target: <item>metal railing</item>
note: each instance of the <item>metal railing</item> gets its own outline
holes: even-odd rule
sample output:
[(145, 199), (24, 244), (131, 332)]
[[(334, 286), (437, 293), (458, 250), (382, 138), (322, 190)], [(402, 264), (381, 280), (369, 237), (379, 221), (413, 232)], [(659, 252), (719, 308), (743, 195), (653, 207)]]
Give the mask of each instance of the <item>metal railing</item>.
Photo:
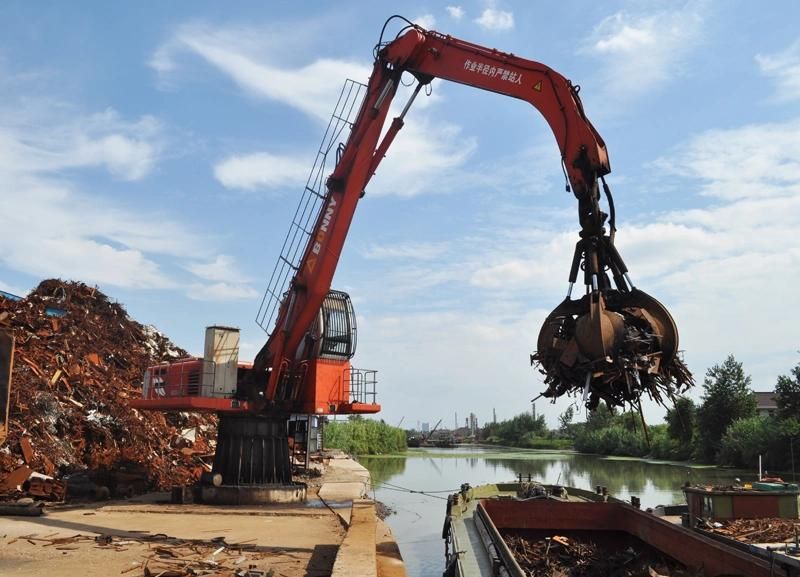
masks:
[(352, 403), (375, 404), (376, 400), (377, 370), (370, 370), (351, 368), (349, 370), (349, 380), (350, 400)]

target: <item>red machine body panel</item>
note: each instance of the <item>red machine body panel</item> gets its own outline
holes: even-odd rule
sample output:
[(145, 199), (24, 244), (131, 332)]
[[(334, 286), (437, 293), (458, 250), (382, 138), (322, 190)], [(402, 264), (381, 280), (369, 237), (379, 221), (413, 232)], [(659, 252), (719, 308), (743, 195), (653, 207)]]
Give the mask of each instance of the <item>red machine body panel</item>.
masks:
[[(206, 412), (243, 413), (252, 411), (253, 405), (246, 400), (237, 399), (233, 395), (215, 393), (213, 383), (203, 383), (204, 360), (200, 358), (189, 358), (177, 362), (160, 364), (148, 368), (145, 373), (142, 399), (132, 399), (129, 405), (134, 408), (149, 410), (182, 410)], [(380, 411), (381, 406), (374, 402), (374, 389), (366, 390), (373, 381), (364, 378), (365, 372), (367, 376), (374, 371), (362, 371), (352, 368), (349, 361), (318, 358), (308, 362), (303, 386), (293, 407), (293, 412), (299, 413), (325, 415), (336, 414), (373, 414)], [(253, 368), (251, 364), (239, 363), (239, 381)], [(373, 402), (367, 402), (371, 396)]]

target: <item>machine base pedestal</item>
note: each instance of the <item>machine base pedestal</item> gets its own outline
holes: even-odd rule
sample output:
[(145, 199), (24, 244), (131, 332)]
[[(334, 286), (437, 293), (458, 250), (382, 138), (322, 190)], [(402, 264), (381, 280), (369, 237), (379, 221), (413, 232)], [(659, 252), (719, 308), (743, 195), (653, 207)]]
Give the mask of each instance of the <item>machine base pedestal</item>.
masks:
[(254, 505), (303, 502), (306, 498), (307, 486), (303, 483), (293, 483), (288, 442), (288, 415), (241, 415), (219, 414), (217, 445), (212, 472), (205, 481), (195, 488), (195, 500), (208, 504), (225, 505)]
[(223, 485), (219, 486), (207, 485), (199, 485), (199, 491), (200, 503), (216, 505), (255, 505), (293, 503), (304, 502), (306, 498), (307, 486), (303, 483), (280, 484), (252, 486)]
[(219, 414), (217, 444), (212, 473), (214, 477), (221, 476), (221, 481), (214, 484), (232, 487), (241, 487), (286, 486), (292, 484), (292, 472), (289, 454), (287, 424), (289, 415), (241, 415)]

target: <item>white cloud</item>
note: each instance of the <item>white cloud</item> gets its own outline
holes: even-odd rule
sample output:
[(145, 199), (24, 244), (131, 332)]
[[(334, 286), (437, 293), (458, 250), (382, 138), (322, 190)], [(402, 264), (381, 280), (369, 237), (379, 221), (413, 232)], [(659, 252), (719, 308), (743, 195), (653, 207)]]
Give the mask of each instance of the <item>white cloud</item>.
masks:
[(791, 101), (800, 99), (800, 40), (797, 40), (783, 51), (775, 54), (767, 55), (757, 54), (756, 60), (763, 74), (774, 79), (777, 85), (777, 98), (782, 101)]
[(568, 267), (577, 238), (577, 232), (556, 233), (551, 241), (536, 245), (535, 252), (515, 250), (507, 245), (514, 243), (503, 243), (504, 249), (499, 245), (490, 248), (474, 266), (469, 281), (470, 285), (481, 289), (514, 294), (527, 293), (551, 294), (558, 295), (567, 288)]
[(207, 301), (217, 301), (253, 299), (259, 296), (258, 292), (252, 286), (249, 278), (239, 270), (232, 255), (219, 254), (211, 261), (196, 262), (188, 264), (185, 268), (198, 278), (208, 282), (199, 282), (191, 283), (187, 292), (188, 296), (194, 300)]
[(687, 358), (694, 367), (708, 367), (732, 352), (753, 374), (757, 388), (770, 388), (774, 383), (776, 367), (792, 367), (796, 362), (798, 314), (787, 304), (796, 300), (794, 288), (800, 284), (800, 241), (796, 233), (796, 216), (800, 210), (800, 172), (790, 150), (798, 144), (796, 135), (800, 122), (796, 120), (780, 125), (751, 125), (735, 129), (708, 131), (691, 139), (670, 156), (659, 160), (656, 165), (682, 177), (681, 186), (697, 187), (701, 193), (711, 197), (713, 204), (671, 212), (653, 222), (623, 229), (618, 236), (623, 256), (630, 254), (643, 264), (632, 269), (633, 275), (644, 274), (643, 288), (654, 287), (653, 293), (667, 300), (679, 326)]
[(203, 284), (197, 283), (190, 286), (187, 293), (190, 298), (201, 301), (219, 301), (242, 300), (252, 299), (259, 296), (257, 291), (249, 285), (223, 282), (218, 282), (210, 284)]
[(177, 67), (174, 56), (176, 46), (172, 43), (165, 43), (160, 45), (151, 56), (147, 63), (151, 68), (161, 75), (173, 72)]
[(512, 12), (499, 10), (492, 7), (485, 9), (475, 21), (478, 25), (489, 30), (499, 31), (512, 29), (514, 26), (514, 18)]
[(308, 159), (299, 156), (277, 155), (266, 152), (244, 155), (234, 155), (215, 165), (214, 170), (215, 177), (225, 188), (240, 189), (250, 191), (261, 189), (268, 189), (281, 188), (289, 186), (297, 187), (303, 185), (307, 180), (311, 165)]
[[(451, 419), (454, 411), (465, 416), (471, 411), (476, 412), (482, 423), (489, 420), (494, 406), (500, 418), (508, 418), (530, 408), (529, 400), (544, 389), (536, 371), (527, 362), (538, 332), (538, 324), (544, 319), (545, 311), (529, 310), (506, 319), (502, 310), (490, 307), (472, 311), (420, 312), (408, 310), (396, 315), (367, 316), (359, 319), (359, 359), (368, 359), (371, 365), (379, 368), (379, 397), (385, 407), (398, 417), (411, 410), (417, 419), (435, 421), (442, 417)], [(465, 393), (477, 391), (499, 391), (503, 392), (480, 405), (477, 397)], [(403, 388), (389, 385), (400, 382), (407, 383)]]
[(434, 15), (427, 13), (411, 20), (418, 25), (425, 29), (430, 30), (434, 29), (436, 25), (436, 20)]
[(123, 121), (115, 110), (108, 109), (101, 113), (54, 125), (46, 125), (46, 130), (36, 126), (15, 124), (12, 116), (0, 134), (0, 170), (12, 172), (42, 173), (89, 167), (102, 167), (117, 178), (134, 181), (142, 179), (149, 174), (157, 160), (160, 147), (160, 124), (153, 116), (144, 116), (135, 122)]
[[(293, 69), (271, 64), (275, 54), (256, 46), (252, 39), (256, 35), (253, 28), (213, 29), (203, 26), (193, 25), (181, 27), (173, 39), (156, 51), (151, 62), (155, 69), (169, 73), (175, 72), (175, 58), (180, 51), (187, 51), (197, 55), (229, 77), (248, 93), (287, 105), (317, 120), (327, 121), (334, 107), (345, 77), (366, 82), (372, 69), (364, 64), (332, 59), (320, 59)], [(460, 126), (446, 123), (425, 112), (440, 99), (435, 96), (417, 99), (415, 106), (368, 189), (370, 194), (412, 196), (425, 192), (452, 188), (457, 170), (478, 146), (474, 138), (463, 135)], [(311, 159), (297, 159), (262, 151), (246, 156), (234, 156), (215, 166), (215, 175), (222, 185), (249, 190), (296, 185), (305, 181), (311, 167)], [(397, 113), (412, 89), (400, 86), (389, 117)]]
[(372, 260), (433, 260), (442, 256), (449, 250), (449, 243), (443, 242), (415, 242), (411, 243), (395, 243), (388, 245), (370, 245), (363, 253), (364, 258)]
[(465, 12), (461, 6), (446, 6), (446, 10), (452, 19), (458, 21), (462, 20), (465, 14)]
[[(182, 287), (167, 264), (171, 259), (202, 258), (210, 244), (156, 207), (143, 214), (76, 181), (86, 170), (104, 168), (112, 177), (132, 181), (141, 180), (152, 171), (161, 151), (161, 124), (150, 115), (129, 121), (111, 109), (94, 114), (80, 116), (64, 102), (50, 101), (44, 107), (37, 99), (24, 99), (25, 105), (12, 108), (4, 107), (0, 122), (0, 190), (3, 197), (4, 220), (0, 232), (0, 263), (14, 270), (38, 277), (62, 277), (94, 283), (132, 288), (169, 289)], [(107, 183), (93, 186), (105, 188)]]
[(477, 148), (477, 139), (463, 135), (460, 126), (440, 121), (436, 121), (427, 116), (420, 115), (406, 121), (405, 127), (399, 133), (367, 188), (367, 194), (373, 194), (377, 196), (392, 195), (410, 197), (433, 191), (446, 192), (452, 190), (461, 180), (460, 169)]
[(370, 68), (362, 64), (343, 60), (319, 59), (307, 65), (293, 68), (272, 64), (264, 54), (264, 48), (253, 41), (254, 30), (247, 27), (216, 29), (201, 25), (187, 25), (179, 28), (174, 37), (156, 50), (149, 63), (161, 75), (176, 72), (176, 58), (182, 52), (189, 52), (199, 56), (233, 80), (238, 86), (251, 95), (276, 101), (297, 109), (320, 120), (327, 120), (332, 112), (344, 79), (349, 78), (362, 82), (366, 81), (370, 73)]
[(795, 153), (800, 145), (800, 119), (777, 124), (756, 124), (729, 130), (712, 130), (698, 135), (682, 146), (670, 157), (658, 160), (656, 165), (665, 171), (684, 176), (700, 178), (703, 184), (703, 194), (726, 200), (796, 195), (800, 190), (800, 160)]
[(680, 75), (684, 72), (681, 66), (686, 56), (699, 42), (703, 21), (701, 13), (690, 5), (683, 9), (643, 15), (633, 15), (626, 12), (619, 12), (604, 19), (595, 27), (585, 47), (585, 51), (601, 59), (604, 67), (603, 79), (605, 87), (617, 97), (634, 97), (653, 89)]
[(241, 282), (247, 279), (236, 267), (235, 260), (232, 256), (221, 254), (215, 257), (213, 261), (190, 263), (185, 267), (194, 275), (205, 280), (225, 282)]
[(175, 286), (174, 279), (162, 270), (152, 255), (185, 255), (193, 241), (179, 223), (171, 222), (156, 212), (146, 217), (114, 207), (105, 201), (85, 195), (68, 183), (41, 177), (0, 172), (0, 187), (4, 196), (4, 226), (0, 228), (0, 243), (4, 248), (0, 261), (10, 268), (39, 277), (56, 276), (97, 283), (139, 288), (167, 288)]

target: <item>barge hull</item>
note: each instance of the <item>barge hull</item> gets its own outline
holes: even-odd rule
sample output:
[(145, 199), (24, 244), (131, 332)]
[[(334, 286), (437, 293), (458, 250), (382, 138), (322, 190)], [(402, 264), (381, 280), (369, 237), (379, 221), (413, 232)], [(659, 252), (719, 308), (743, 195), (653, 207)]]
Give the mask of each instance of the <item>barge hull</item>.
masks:
[(767, 563), (742, 552), (627, 505), (616, 503), (581, 503), (544, 500), (525, 501), (495, 500), (486, 499), (479, 503), (478, 510), (483, 509), (497, 530), (512, 529), (525, 529), (561, 531), (579, 530), (604, 531), (621, 531), (637, 538), (692, 569), (702, 569), (707, 577), (723, 575), (738, 575), (750, 577), (769, 577), (774, 574)]
[(755, 556), (620, 502), (598, 502), (541, 498), (528, 499), (502, 498), (481, 498), (461, 493), (450, 502), (444, 535), (447, 540), (447, 568), (444, 575), (460, 577), (482, 577), (486, 575), (501, 575), (511, 577), (525, 577), (523, 572), (501, 535), (507, 532), (529, 531), (554, 535), (576, 533), (611, 537), (611, 533), (623, 534), (635, 538), (691, 570), (702, 570), (705, 577), (782, 577), (787, 574), (783, 569)]

